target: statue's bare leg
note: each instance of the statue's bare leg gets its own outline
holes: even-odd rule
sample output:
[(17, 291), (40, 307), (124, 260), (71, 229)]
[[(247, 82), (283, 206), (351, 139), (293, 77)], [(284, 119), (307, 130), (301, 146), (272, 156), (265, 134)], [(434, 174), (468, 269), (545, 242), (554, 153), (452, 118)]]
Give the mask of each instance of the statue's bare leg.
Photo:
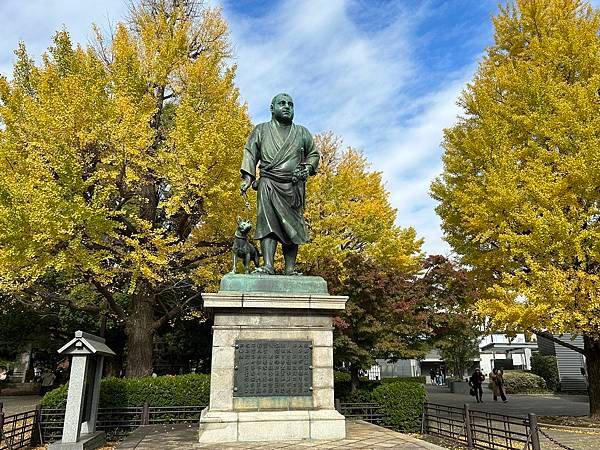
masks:
[(295, 267), (298, 250), (298, 244), (284, 244), (282, 245), (285, 264), (285, 268), (284, 273), (287, 275), (303, 275), (299, 272), (295, 271)]
[(268, 235), (260, 240), (261, 250), (264, 264), (253, 272), (258, 273), (263, 273), (272, 275), (275, 274), (274, 265), (275, 254), (277, 245), (277, 239), (272, 236), (274, 235)]

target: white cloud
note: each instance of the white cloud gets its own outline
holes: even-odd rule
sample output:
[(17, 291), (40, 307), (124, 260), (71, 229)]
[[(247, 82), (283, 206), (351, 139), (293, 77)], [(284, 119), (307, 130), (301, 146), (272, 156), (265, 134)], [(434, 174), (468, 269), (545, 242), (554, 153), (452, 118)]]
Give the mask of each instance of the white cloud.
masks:
[[(426, 241), (424, 249), (431, 253), (447, 253), (449, 248), (441, 239), (438, 219), (434, 211), (435, 202), (428, 195), (430, 183), (441, 169), (439, 145), (443, 128), (452, 124), (457, 112), (455, 101), (461, 88), (470, 76), (471, 69), (437, 79), (421, 94), (414, 94), (413, 88), (426, 69), (419, 63), (422, 55), (416, 54), (417, 26), (427, 19), (434, 2), (412, 2), (412, 8), (405, 2), (387, 2), (385, 13), (356, 0), (287, 0), (270, 4), (266, 14), (260, 16), (234, 13), (233, 6), (240, 7), (236, 0), (225, 1), (224, 13), (231, 26), (236, 62), (238, 66), (237, 81), (255, 122), (269, 120), (268, 108), (271, 95), (285, 90), (296, 98), (296, 119), (314, 132), (330, 130), (344, 138), (345, 144), (364, 150), (376, 169), (382, 171), (394, 206), (398, 209), (398, 223), (404, 226), (412, 225)], [(104, 29), (126, 16), (126, 0), (0, 0), (0, 41), (0, 73), (11, 75), (13, 54), (19, 40), (24, 40), (31, 55), (37, 58), (50, 44), (54, 32), (65, 27), (71, 34), (74, 42), (88, 43), (92, 35), (90, 25), (94, 22)], [(374, 11), (379, 15), (370, 17), (368, 24), (355, 22), (357, 9), (363, 18)], [(208, 4), (219, 4), (219, 0), (211, 0)]]
[(424, 250), (430, 253), (448, 254), (450, 250), (448, 244), (443, 241), (440, 221), (434, 210), (436, 203), (429, 195), (430, 183), (442, 172), (441, 151), (440, 144), (443, 137), (443, 129), (452, 125), (460, 111), (456, 103), (462, 89), (472, 73), (472, 69), (467, 69), (463, 75), (438, 91), (422, 99), (424, 105), (422, 112), (409, 121), (390, 130), (379, 151), (371, 156), (374, 168), (382, 171), (392, 203), (398, 210), (398, 223), (404, 226), (413, 226), (425, 240)]
[(411, 83), (419, 76), (418, 56), (412, 53), (413, 28), (427, 15), (425, 9), (405, 10), (390, 8), (386, 25), (374, 30), (361, 30), (353, 21), (349, 11), (353, 4), (351, 0), (305, 1), (287, 0), (263, 17), (239, 17), (224, 8), (230, 22), (238, 67), (237, 80), (255, 122), (269, 119), (268, 106), (271, 96), (280, 91), (287, 91), (295, 98), (297, 122), (308, 126), (314, 132), (330, 130), (344, 138), (345, 144), (364, 150), (376, 170), (382, 171), (394, 207), (398, 209), (398, 223), (404, 226), (413, 225), (420, 236), (425, 238), (425, 250), (430, 253), (449, 253), (449, 247), (442, 239), (438, 219), (434, 211), (435, 202), (428, 195), (430, 183), (441, 170), (441, 151), (439, 147), (443, 128), (451, 125), (457, 114), (456, 99), (467, 78), (465, 72), (431, 87), (432, 93), (421, 98), (412, 97)]
[(0, 47), (0, 74), (11, 76), (14, 59), (14, 52), (20, 40), (24, 41), (30, 55), (38, 59), (51, 43), (55, 32), (64, 28), (71, 33), (73, 41), (88, 45), (92, 36), (91, 29), (93, 21), (103, 30), (108, 30), (109, 21), (115, 23), (126, 15), (127, 6), (125, 0), (0, 0)]

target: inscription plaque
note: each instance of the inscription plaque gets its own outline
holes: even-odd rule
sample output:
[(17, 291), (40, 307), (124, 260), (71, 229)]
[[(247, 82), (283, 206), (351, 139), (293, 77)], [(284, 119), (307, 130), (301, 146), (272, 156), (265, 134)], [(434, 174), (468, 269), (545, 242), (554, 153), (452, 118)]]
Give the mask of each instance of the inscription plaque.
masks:
[(237, 340), (235, 344), (234, 397), (290, 396), (312, 396), (312, 342), (295, 340)]

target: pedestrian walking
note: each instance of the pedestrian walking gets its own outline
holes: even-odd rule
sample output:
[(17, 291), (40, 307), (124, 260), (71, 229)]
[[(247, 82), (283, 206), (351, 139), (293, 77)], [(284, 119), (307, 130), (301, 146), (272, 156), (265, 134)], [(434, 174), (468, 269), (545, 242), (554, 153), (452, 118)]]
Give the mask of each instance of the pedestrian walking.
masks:
[(429, 372), (430, 376), (431, 384), (434, 385), (436, 384), (435, 373), (435, 372), (434, 368), (431, 368)]
[(53, 389), (53, 386), (56, 379), (56, 375), (49, 369), (45, 369), (44, 373), (41, 376), (41, 388), (40, 395), (43, 396), (48, 392)]
[(471, 388), (471, 395), (475, 396), (478, 404), (479, 403), (483, 402), (482, 397), (483, 392), (482, 389), (482, 384), (485, 379), (485, 375), (484, 375), (479, 368), (476, 368), (469, 380), (469, 385)]
[(504, 373), (502, 369), (494, 368), (490, 377), (492, 384), (493, 396), (494, 402), (498, 400), (499, 395), (504, 403), (508, 401), (504, 391), (504, 382), (503, 373)]

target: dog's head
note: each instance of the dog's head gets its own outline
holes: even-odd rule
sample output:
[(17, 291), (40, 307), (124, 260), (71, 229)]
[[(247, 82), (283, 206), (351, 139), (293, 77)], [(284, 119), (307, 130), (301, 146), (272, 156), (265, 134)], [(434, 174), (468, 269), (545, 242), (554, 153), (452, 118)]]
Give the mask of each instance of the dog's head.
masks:
[(250, 231), (252, 227), (252, 225), (250, 221), (238, 217), (237, 220), (237, 230), (243, 235), (247, 235)]

